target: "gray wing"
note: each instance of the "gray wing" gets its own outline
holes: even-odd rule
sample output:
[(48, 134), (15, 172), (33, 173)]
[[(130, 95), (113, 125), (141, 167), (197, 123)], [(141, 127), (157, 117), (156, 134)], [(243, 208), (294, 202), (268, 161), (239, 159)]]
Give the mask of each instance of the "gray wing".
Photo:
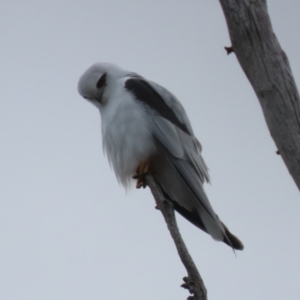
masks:
[[(179, 101), (174, 95), (164, 88), (157, 84), (153, 82), (148, 82), (157, 92), (170, 109), (172, 110), (180, 122), (185, 125), (189, 132), (184, 132), (179, 128), (172, 124), (173, 125), (182, 147), (183, 153), (189, 160), (195, 169), (202, 183), (205, 181), (209, 182), (209, 178), (208, 169), (201, 155), (202, 147), (200, 143), (194, 135), (191, 125), (184, 108)], [(158, 117), (153, 119), (157, 119), (157, 123), (158, 123), (163, 127), (163, 123), (166, 119), (162, 119)], [(173, 146), (177, 147), (179, 144)], [(173, 147), (170, 147), (170, 151)]]
[[(151, 81), (147, 81), (143, 78), (135, 74), (134, 77), (125, 82), (125, 87), (135, 95), (137, 99), (149, 108), (147, 112), (158, 127), (160, 126), (162, 130), (157, 132), (157, 134), (166, 139), (160, 142), (165, 142), (167, 147), (173, 155), (176, 151), (180, 151), (181, 155), (185, 154), (192, 164), (196, 171), (202, 183), (205, 181), (209, 182), (209, 178), (208, 169), (201, 155), (202, 148), (200, 143), (194, 135), (190, 122), (182, 105), (174, 95), (161, 86)], [(172, 131), (164, 135), (164, 132)]]
[[(166, 193), (181, 206), (192, 213), (197, 212), (207, 232), (216, 240), (224, 240), (224, 229), (213, 209), (209, 201), (203, 188), (203, 181), (208, 178), (207, 169), (201, 155), (198, 151), (193, 137), (182, 131), (169, 121), (155, 114), (152, 118), (151, 130), (158, 149), (167, 160), (159, 163), (163, 165), (154, 177), (157, 177), (159, 183)], [(173, 176), (169, 175), (173, 172)]]
[(162, 87), (155, 83), (142, 79), (132, 78), (125, 81), (125, 88), (133, 93), (136, 99), (144, 104), (147, 110), (147, 118), (149, 118), (150, 128), (158, 149), (164, 158), (160, 163), (160, 169), (154, 177), (166, 193), (186, 211), (192, 214), (198, 214), (205, 228), (200, 227), (211, 235), (215, 240), (224, 240), (225, 233), (224, 228), (215, 213), (204, 191), (203, 186), (204, 180), (209, 181), (208, 169), (201, 155), (201, 146), (199, 142), (195, 137), (188, 118), (183, 107), (173, 94)]

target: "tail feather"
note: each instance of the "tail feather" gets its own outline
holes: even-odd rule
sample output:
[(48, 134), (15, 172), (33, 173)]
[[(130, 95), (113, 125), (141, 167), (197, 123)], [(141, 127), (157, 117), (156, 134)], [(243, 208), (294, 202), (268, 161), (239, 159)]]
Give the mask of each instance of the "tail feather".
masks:
[(231, 247), (237, 250), (243, 250), (244, 248), (244, 246), (242, 242), (235, 236), (230, 232), (223, 222), (221, 222), (225, 230), (225, 236), (223, 242), (225, 243)]
[[(162, 190), (165, 198), (172, 202), (173, 205), (175, 210), (194, 225), (202, 230), (207, 233), (209, 232), (207, 230), (197, 211), (190, 212), (181, 206), (175, 201), (174, 201)], [(232, 234), (224, 223), (220, 221), (224, 228), (225, 232), (223, 240), (224, 243), (236, 250), (241, 250), (245, 249), (243, 244), (236, 236)]]

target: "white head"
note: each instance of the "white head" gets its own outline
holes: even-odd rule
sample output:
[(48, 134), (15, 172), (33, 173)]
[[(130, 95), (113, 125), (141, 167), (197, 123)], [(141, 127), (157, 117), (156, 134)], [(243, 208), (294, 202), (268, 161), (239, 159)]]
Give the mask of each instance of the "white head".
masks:
[(96, 63), (86, 70), (80, 78), (78, 84), (78, 91), (81, 96), (86, 99), (92, 103), (96, 106), (99, 107), (103, 104), (104, 100), (103, 96), (106, 85), (107, 86), (114, 81), (120, 78), (127, 76), (130, 72), (124, 70), (113, 64), (109, 63)]

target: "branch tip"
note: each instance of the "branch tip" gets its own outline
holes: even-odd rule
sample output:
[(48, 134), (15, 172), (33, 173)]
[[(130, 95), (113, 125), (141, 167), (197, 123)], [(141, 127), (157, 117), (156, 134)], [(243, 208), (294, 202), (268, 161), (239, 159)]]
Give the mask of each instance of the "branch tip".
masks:
[(233, 52), (234, 52), (233, 46), (227, 47), (225, 45), (224, 49), (226, 50), (227, 54), (228, 55), (232, 53)]

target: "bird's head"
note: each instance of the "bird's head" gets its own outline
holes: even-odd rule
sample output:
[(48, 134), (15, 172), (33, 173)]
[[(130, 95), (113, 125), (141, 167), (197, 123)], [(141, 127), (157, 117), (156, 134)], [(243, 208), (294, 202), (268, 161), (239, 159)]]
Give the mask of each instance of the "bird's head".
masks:
[(107, 101), (106, 97), (104, 96), (106, 88), (110, 85), (116, 80), (125, 76), (128, 75), (128, 71), (126, 71), (113, 64), (107, 63), (96, 63), (86, 70), (80, 78), (78, 84), (78, 91), (81, 96), (86, 99), (93, 104), (99, 107)]

